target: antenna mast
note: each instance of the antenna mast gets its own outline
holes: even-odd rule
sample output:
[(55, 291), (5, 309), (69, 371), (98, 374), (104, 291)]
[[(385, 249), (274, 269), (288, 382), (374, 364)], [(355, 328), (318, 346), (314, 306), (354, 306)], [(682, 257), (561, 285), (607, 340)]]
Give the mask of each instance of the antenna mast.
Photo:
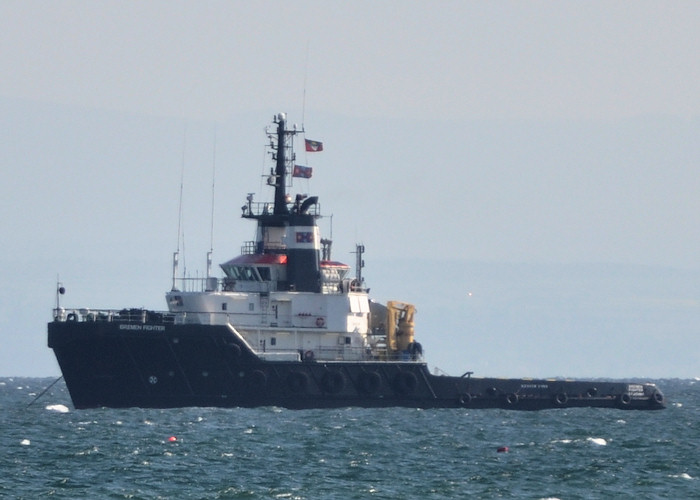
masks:
[(361, 287), (364, 280), (362, 276), (362, 270), (365, 266), (365, 261), (364, 263), (363, 255), (365, 251), (365, 248), (363, 244), (356, 244), (356, 251), (353, 253), (356, 253), (356, 280)]
[[(178, 271), (179, 263), (180, 243), (182, 231), (181, 229), (182, 223), (182, 213), (184, 181), (185, 156), (186, 146), (186, 135), (187, 129), (186, 125), (183, 134), (183, 146), (181, 164), (181, 173), (179, 197), (178, 212), (178, 217), (177, 240), (176, 251), (173, 255), (173, 264), (172, 287), (172, 291), (176, 290), (176, 282)], [(184, 250), (184, 243), (183, 245), (183, 252)]]
[(303, 90), (302, 113), (302, 118), (301, 122), (302, 126), (302, 130), (304, 128), (305, 120), (305, 105), (306, 95), (307, 75), (308, 71), (309, 51), (309, 43), (307, 40), (306, 54), (306, 58), (304, 75)]
[(212, 198), (211, 203), (211, 216), (210, 239), (210, 249), (207, 255), (207, 268), (206, 277), (207, 279), (211, 277), (212, 260), (213, 248), (214, 226), (214, 212), (215, 194), (216, 150), (216, 132), (215, 130), (214, 141), (213, 161), (212, 172), (212, 189), (211, 194)]

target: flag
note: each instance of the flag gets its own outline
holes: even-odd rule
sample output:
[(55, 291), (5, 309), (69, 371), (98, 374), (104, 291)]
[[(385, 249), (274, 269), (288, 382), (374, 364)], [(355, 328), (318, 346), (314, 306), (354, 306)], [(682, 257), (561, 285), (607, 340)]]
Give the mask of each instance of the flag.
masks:
[(305, 148), (307, 152), (318, 152), (323, 151), (323, 144), (322, 142), (305, 139)]
[(303, 166), (299, 165), (294, 165), (292, 176), (294, 177), (307, 178), (307, 179), (312, 177), (312, 167)]

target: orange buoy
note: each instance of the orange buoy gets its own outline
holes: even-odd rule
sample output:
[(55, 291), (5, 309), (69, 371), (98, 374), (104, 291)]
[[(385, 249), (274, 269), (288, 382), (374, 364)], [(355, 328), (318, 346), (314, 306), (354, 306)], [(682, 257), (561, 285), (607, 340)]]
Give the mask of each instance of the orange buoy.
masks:
[(504, 446), (497, 448), (497, 452), (500, 453), (505, 453), (509, 451), (509, 448), (505, 446)]
[(174, 436), (170, 436), (168, 439), (169, 442), (176, 442), (177, 440), (178, 439)]

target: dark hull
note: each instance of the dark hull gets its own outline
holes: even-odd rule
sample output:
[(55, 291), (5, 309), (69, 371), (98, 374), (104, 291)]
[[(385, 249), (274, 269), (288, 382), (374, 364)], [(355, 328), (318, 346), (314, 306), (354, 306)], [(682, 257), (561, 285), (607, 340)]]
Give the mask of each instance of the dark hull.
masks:
[(177, 407), (245, 407), (276, 406), (294, 409), (347, 407), (482, 408), (502, 408), (524, 410), (573, 407), (598, 407), (648, 410), (665, 408), (664, 398), (654, 385), (619, 382), (514, 379), (438, 376), (430, 374), (425, 364), (412, 362), (302, 362), (264, 361), (251, 352), (225, 326), (145, 324), (106, 322), (55, 321), (49, 324), (48, 344), (54, 351), (66, 382), (75, 408), (114, 407), (172, 408)]

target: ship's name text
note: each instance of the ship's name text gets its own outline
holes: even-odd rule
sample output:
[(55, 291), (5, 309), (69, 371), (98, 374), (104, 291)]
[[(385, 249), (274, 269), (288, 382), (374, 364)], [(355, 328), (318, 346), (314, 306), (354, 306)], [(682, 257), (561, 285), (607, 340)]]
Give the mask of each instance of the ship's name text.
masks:
[(165, 326), (161, 325), (136, 324), (135, 324), (123, 324), (119, 325), (119, 330), (127, 330), (148, 331), (165, 331)]

